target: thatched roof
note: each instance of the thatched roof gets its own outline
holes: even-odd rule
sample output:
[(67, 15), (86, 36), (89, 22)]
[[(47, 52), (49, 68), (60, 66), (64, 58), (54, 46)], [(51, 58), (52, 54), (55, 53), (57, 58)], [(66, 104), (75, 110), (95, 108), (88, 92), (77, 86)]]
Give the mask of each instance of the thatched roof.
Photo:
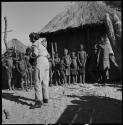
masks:
[(121, 10), (121, 7), (122, 1), (104, 1), (106, 4), (113, 8), (118, 9), (116, 10)]
[(86, 24), (96, 24), (103, 23), (106, 12), (107, 14), (108, 12), (111, 17), (115, 12), (119, 17), (121, 20), (121, 12), (114, 10), (116, 9), (111, 8), (104, 3), (105, 2), (95, 1), (90, 1), (88, 2), (84, 1), (82, 2), (76, 2), (73, 4), (72, 4), (65, 10), (54, 17), (39, 33), (38, 31), (38, 34), (42, 34), (55, 32), (60, 30), (64, 30), (68, 28), (73, 28), (85, 25)]
[(16, 50), (23, 53), (24, 52), (26, 51), (27, 46), (22, 43), (22, 42), (15, 38), (13, 39), (11, 39), (11, 40), (7, 42), (8, 48), (16, 47)]

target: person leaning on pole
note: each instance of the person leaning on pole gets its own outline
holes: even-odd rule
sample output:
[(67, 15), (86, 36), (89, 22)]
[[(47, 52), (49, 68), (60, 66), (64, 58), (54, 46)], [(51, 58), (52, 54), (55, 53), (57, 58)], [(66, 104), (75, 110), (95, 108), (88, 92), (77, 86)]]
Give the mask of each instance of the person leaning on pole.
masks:
[(49, 83), (49, 60), (48, 62), (49, 55), (47, 49), (47, 42), (45, 38), (41, 38), (35, 39), (30, 36), (30, 39), (32, 43), (33, 49), (32, 55), (35, 55), (36, 59), (34, 65), (35, 63), (34, 70), (34, 82), (35, 98), (35, 104), (30, 107), (30, 109), (39, 108), (44, 104), (42, 103), (48, 103), (49, 95), (48, 89)]

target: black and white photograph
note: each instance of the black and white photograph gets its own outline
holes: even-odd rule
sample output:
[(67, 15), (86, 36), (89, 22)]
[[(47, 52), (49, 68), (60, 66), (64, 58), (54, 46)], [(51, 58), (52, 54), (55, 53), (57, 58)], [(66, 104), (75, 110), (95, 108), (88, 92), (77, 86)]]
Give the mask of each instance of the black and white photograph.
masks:
[(45, 1), (41, 1), (19, 2), (15, 1), (11, 2), (7, 1), (5, 2), (1, 2), (1, 70), (2, 74), (1, 78), (2, 92), (2, 111), (1, 109), (2, 124), (60, 124), (87, 124), (85, 125), (94, 124), (122, 124), (122, 34), (122, 14), (121, 1)]

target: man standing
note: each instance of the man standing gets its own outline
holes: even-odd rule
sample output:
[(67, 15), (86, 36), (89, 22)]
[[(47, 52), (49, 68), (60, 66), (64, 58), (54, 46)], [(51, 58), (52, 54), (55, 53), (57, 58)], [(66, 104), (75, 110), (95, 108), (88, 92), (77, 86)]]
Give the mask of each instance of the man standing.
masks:
[(85, 67), (87, 58), (87, 54), (85, 50), (84, 52), (84, 48), (83, 44), (80, 44), (80, 51), (78, 53), (78, 57), (77, 55), (79, 67), (79, 73), (80, 83), (83, 83), (84, 85), (85, 81)]
[(47, 42), (45, 38), (41, 38), (37, 40), (35, 40), (30, 37), (30, 39), (34, 46), (34, 50), (33, 52), (36, 57), (36, 61), (34, 71), (34, 83), (35, 95), (35, 99), (36, 101), (34, 105), (30, 107), (30, 109), (39, 108), (41, 107), (43, 103), (48, 103), (49, 95), (48, 89), (49, 85), (49, 63), (48, 59), (49, 55), (47, 49), (46, 50), (47, 46)]

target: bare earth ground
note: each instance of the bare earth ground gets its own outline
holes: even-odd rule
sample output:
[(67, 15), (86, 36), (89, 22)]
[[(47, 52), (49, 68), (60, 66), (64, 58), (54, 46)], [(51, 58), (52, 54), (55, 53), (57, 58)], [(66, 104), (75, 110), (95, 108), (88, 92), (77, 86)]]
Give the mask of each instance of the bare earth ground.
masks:
[(48, 104), (44, 105), (40, 108), (36, 109), (29, 109), (29, 108), (33, 103), (34, 105), (34, 90), (30, 90), (29, 92), (18, 90), (16, 90), (15, 94), (14, 92), (10, 92), (7, 90), (2, 90), (2, 107), (8, 110), (10, 114), (10, 118), (5, 120), (4, 124), (45, 124), (66, 123), (117, 123), (121, 123), (122, 121), (122, 86), (120, 85), (108, 85), (104, 86), (96, 84), (84, 84), (86, 85), (78, 84), (74, 84), (76, 85), (71, 85), (66, 87), (62, 86), (55, 86), (49, 87), (50, 99)]

